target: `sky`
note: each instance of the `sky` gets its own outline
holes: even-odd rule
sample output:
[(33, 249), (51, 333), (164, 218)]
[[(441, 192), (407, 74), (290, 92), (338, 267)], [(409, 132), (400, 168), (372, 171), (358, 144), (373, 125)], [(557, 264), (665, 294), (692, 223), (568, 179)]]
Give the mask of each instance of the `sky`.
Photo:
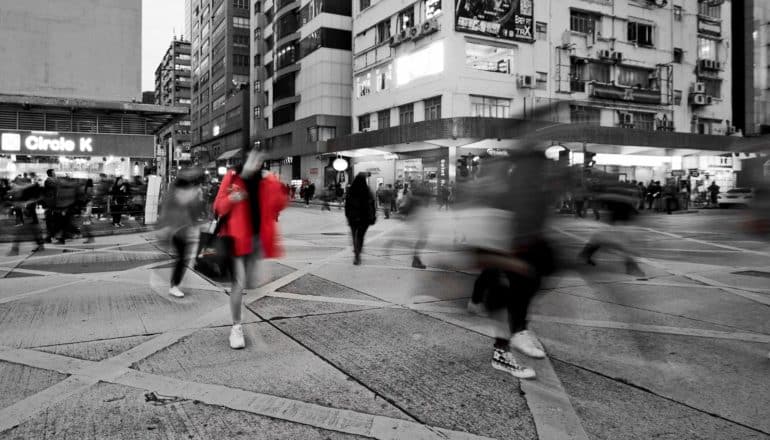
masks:
[[(184, 32), (184, 0), (142, 0), (142, 91), (155, 90), (155, 70), (169, 46), (175, 34), (179, 38)], [(189, 40), (189, 35), (184, 37)]]

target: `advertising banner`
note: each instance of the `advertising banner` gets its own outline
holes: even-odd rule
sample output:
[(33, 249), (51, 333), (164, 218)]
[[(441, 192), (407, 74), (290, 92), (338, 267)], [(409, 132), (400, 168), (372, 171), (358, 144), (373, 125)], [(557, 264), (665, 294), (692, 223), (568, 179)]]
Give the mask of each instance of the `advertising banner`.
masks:
[(0, 131), (0, 154), (13, 154), (37, 156), (55, 156), (78, 157), (101, 156), (114, 156), (140, 158), (153, 158), (155, 152), (154, 137), (147, 135), (122, 135), (58, 132), (28, 131)]
[(456, 31), (479, 34), (510, 40), (529, 42), (534, 42), (533, 0), (455, 0), (456, 24)]

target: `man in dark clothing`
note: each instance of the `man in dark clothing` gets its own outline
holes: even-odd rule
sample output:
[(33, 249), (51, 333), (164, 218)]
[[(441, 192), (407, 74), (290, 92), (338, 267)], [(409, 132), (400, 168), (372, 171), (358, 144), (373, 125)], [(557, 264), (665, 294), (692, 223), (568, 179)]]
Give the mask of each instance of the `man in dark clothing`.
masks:
[(392, 191), (384, 187), (384, 184), (381, 183), (377, 191), (376, 195), (381, 208), (383, 211), (384, 216), (387, 220), (390, 217), (391, 205), (393, 195)]
[(313, 182), (310, 182), (308, 186), (306, 188), (304, 193), (304, 197), (306, 204), (306, 206), (309, 206), (309, 201), (314, 197), (315, 193), (315, 186)]
[(709, 187), (708, 186), (708, 191), (710, 195), (710, 201), (712, 206), (714, 207), (718, 206), (718, 195), (720, 191), (720, 187), (714, 182), (713, 181)]
[(44, 182), (43, 193), (43, 203), (45, 210), (46, 240), (47, 243), (52, 243), (52, 238), (57, 234), (60, 229), (55, 210), (56, 196), (57, 195), (58, 183), (53, 169), (49, 169), (46, 171), (47, 177)]
[(361, 261), (360, 255), (362, 251), (364, 239), (368, 227), (374, 224), (376, 219), (376, 210), (374, 198), (366, 182), (366, 173), (359, 173), (354, 179), (350, 189), (347, 193), (345, 204), (345, 214), (350, 227), (353, 241), (354, 259), (354, 265), (360, 265)]

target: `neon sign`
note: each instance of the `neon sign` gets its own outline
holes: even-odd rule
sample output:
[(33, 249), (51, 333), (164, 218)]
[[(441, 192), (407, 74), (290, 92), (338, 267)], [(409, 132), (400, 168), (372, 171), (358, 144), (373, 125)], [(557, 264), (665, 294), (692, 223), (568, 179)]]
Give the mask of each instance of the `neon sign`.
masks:
[(32, 152), (55, 152), (64, 153), (73, 152), (88, 153), (93, 152), (93, 139), (90, 137), (71, 138), (63, 136), (53, 137), (53, 138), (38, 134), (27, 135), (21, 143), (22, 135), (17, 133), (3, 133), (0, 148), (3, 151), (21, 151), (22, 144), (26, 150)]

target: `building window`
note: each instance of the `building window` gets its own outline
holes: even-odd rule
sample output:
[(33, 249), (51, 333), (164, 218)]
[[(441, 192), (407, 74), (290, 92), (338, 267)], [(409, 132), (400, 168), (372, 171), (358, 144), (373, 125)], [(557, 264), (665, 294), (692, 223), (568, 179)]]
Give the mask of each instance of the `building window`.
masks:
[(699, 0), (698, 10), (698, 14), (704, 17), (716, 20), (721, 20), (721, 5), (715, 5), (715, 2), (709, 1)]
[(233, 46), (235, 47), (248, 48), (249, 46), (248, 36), (246, 35), (234, 35), (233, 38)]
[(618, 84), (631, 87), (647, 88), (649, 85), (649, 79), (651, 71), (647, 69), (635, 68), (624, 66), (619, 68), (618, 77)]
[(265, 52), (273, 50), (274, 46), (274, 37), (275, 36), (271, 35), (264, 39), (265, 45)]
[(212, 18), (216, 18), (220, 16), (224, 9), (224, 5), (225, 3), (223, 0), (223, 2), (219, 4), (219, 5), (215, 10)]
[(255, 15), (261, 12), (261, 1), (256, 1), (254, 4), (254, 13)]
[(653, 25), (635, 22), (629, 22), (627, 26), (627, 40), (640, 46), (653, 46)]
[(471, 117), (478, 117), (505, 118), (510, 117), (510, 110), (511, 100), (509, 99), (498, 98), (482, 96), (478, 96), (470, 95), (471, 109)]
[(572, 105), (574, 106), (570, 106), (570, 119), (571, 123), (580, 124), (600, 125), (600, 109), (591, 107)]
[(681, 6), (674, 6), (673, 8), (673, 12), (675, 21), (682, 21), (683, 17), (683, 10)]
[(261, 28), (255, 28), (254, 31), (254, 40), (257, 41), (260, 39), (261, 39)]
[(217, 26), (214, 30), (212, 34), (212, 40), (216, 40), (218, 36), (219, 36), (224, 32), (226, 20), (222, 20)]
[(260, 67), (261, 65), (261, 55), (259, 54), (255, 54), (254, 57), (254, 67)]
[(233, 17), (232, 23), (235, 28), (239, 28), (248, 29), (249, 27), (249, 19), (244, 17)]
[(699, 78), (699, 82), (703, 82), (705, 87), (705, 95), (713, 97), (721, 100), (721, 90), (722, 80), (718, 79), (703, 78)]
[(673, 61), (676, 63), (682, 63), (683, 61), (684, 52), (683, 49), (679, 48), (674, 48), (673, 51)]
[(425, 12), (425, 19), (430, 19), (437, 16), (441, 13), (442, 9), (441, 0), (423, 0), (423, 9)]
[(371, 94), (371, 72), (367, 72), (367, 73), (360, 75), (356, 77), (356, 97), (362, 97)]
[(188, 98), (180, 98), (178, 101), (179, 104), (189, 105), (191, 104), (191, 100)]
[(260, 118), (261, 116), (261, 106), (255, 106), (253, 110), (254, 116), (256, 118)]
[(294, 64), (297, 60), (297, 47), (296, 43), (289, 43), (277, 49), (275, 56), (276, 69), (280, 69), (288, 66)]
[(223, 95), (213, 100), (212, 105), (212, 111), (215, 111), (221, 107), (224, 106), (225, 102), (225, 96)]
[(332, 139), (336, 137), (336, 127), (330, 126), (315, 126), (307, 128), (307, 141), (310, 142), (326, 141)]
[(575, 10), (570, 10), (570, 31), (593, 35), (596, 25), (597, 18), (595, 15)]
[(265, 72), (266, 78), (271, 78), (273, 75), (274, 71), (273, 66), (273, 62), (271, 61), (266, 64), (265, 65)]
[(223, 87), (225, 78), (224, 77), (221, 77), (212, 83), (212, 91), (216, 91)]
[(248, 67), (248, 57), (247, 55), (239, 54), (233, 54), (233, 66), (238, 67)]
[(248, 0), (233, 0), (233, 5), (235, 8), (244, 9), (248, 9)]
[(536, 22), (535, 28), (536, 34), (536, 39), (544, 41), (547, 40), (547, 23), (543, 22)]
[(465, 53), (466, 61), (466, 65), (474, 69), (479, 70), (500, 73), (510, 73), (513, 60), (514, 50), (511, 48), (506, 48), (466, 42)]
[(389, 128), (390, 126), (390, 109), (386, 109), (388, 110), (379, 111), (377, 114), (377, 120), (378, 124), (377, 128), (380, 129)]
[(718, 60), (718, 40), (702, 37), (698, 37), (698, 59), (706, 59), (716, 61)]
[(273, 22), (274, 16), (273, 8), (271, 8), (265, 11), (265, 13), (266, 23), (269, 24)]
[(359, 131), (365, 131), (370, 129), (370, 126), (371, 118), (369, 114), (368, 114), (363, 115), (358, 117)]
[(390, 64), (386, 67), (378, 68), (374, 70), (375, 74), (375, 88), (377, 92), (388, 90), (390, 86), (392, 79), (392, 65)]
[(639, 112), (631, 112), (633, 118), (633, 122), (632, 127), (638, 129), (651, 131), (655, 131), (655, 113)]
[(376, 24), (375, 44), (385, 43), (389, 41), (391, 36), (390, 25), (390, 18), (388, 18)]
[(415, 26), (414, 11), (414, 5), (400, 11), (397, 15), (397, 30), (400, 31), (406, 30), (414, 26)]
[(260, 80), (255, 80), (254, 83), (254, 91), (256, 92), (260, 92), (262, 88), (262, 84)]
[(295, 104), (291, 104), (279, 108), (273, 111), (273, 126), (277, 127), (284, 124), (292, 122), (295, 120)]
[(414, 122), (414, 107), (413, 103), (399, 106), (399, 124), (402, 125), (410, 124)]
[(249, 81), (250, 80), (248, 75), (237, 74), (233, 74), (232, 77), (233, 82), (234, 82), (239, 85), (241, 84), (246, 85), (248, 85)]
[(441, 96), (436, 97), (424, 100), (425, 114), (425, 120), (434, 120), (441, 119)]
[(359, 0), (359, 10), (362, 11), (366, 9), (371, 6), (371, 0)]
[(546, 90), (547, 88), (548, 77), (546, 72), (536, 72), (535, 79), (536, 84), (535, 85), (537, 89)]

